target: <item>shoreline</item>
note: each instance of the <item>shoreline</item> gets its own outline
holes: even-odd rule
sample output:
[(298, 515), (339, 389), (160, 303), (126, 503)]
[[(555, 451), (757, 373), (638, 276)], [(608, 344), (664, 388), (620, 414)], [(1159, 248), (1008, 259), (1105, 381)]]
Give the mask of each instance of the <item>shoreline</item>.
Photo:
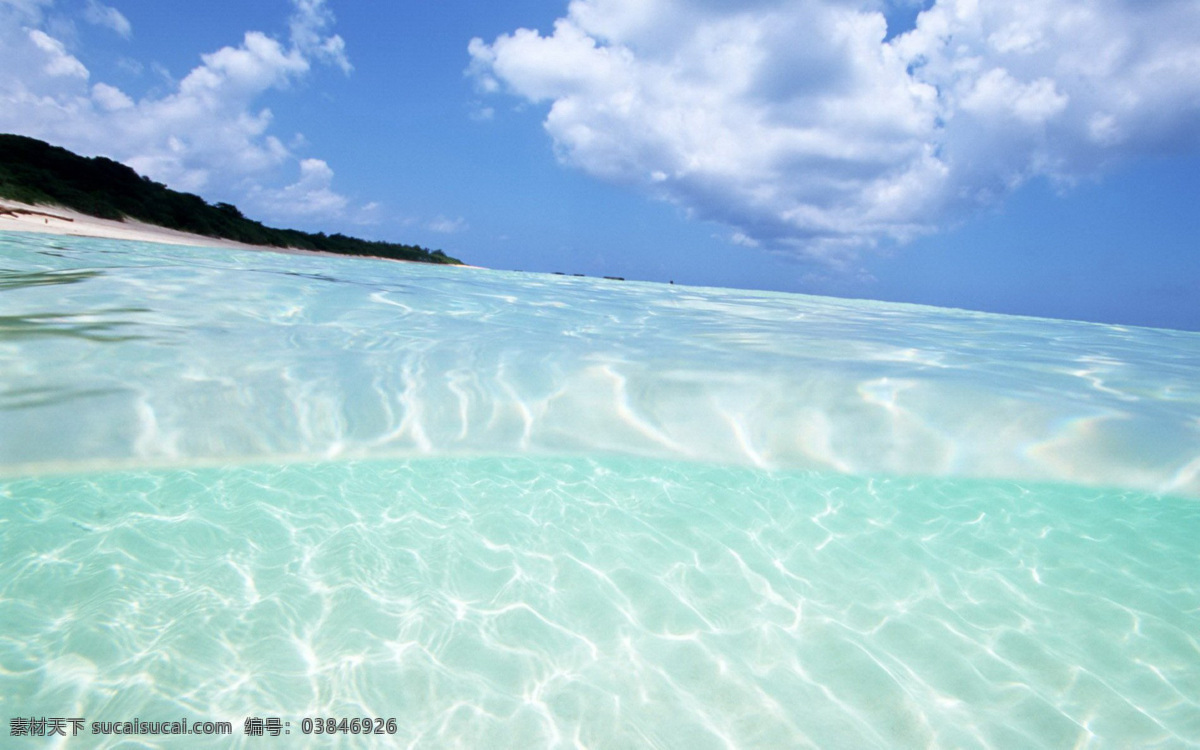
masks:
[[(129, 219), (119, 221), (96, 217), (56, 205), (29, 204), (0, 197), (0, 231), (23, 232), (106, 239), (150, 242), (173, 245), (211, 247), (337, 258), (369, 258), (402, 262), (419, 262), (376, 256), (363, 256), (297, 248), (247, 244), (232, 240), (185, 232)], [(480, 268), (464, 263), (463, 267)], [(445, 267), (456, 267), (452, 264)]]

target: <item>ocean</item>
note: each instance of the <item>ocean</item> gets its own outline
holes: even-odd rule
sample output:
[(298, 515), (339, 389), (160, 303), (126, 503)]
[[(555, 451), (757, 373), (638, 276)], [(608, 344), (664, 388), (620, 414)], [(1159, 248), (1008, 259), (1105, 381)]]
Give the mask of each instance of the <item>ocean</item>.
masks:
[[(64, 719), (70, 747), (224, 747), (329, 743), (351, 746), (669, 748), (1104, 748), (1200, 746), (1200, 334), (789, 294), (13, 233), (0, 235), (0, 702), (14, 747), (47, 747), (46, 721)], [(228, 722), (233, 736), (101, 733), (123, 722)]]

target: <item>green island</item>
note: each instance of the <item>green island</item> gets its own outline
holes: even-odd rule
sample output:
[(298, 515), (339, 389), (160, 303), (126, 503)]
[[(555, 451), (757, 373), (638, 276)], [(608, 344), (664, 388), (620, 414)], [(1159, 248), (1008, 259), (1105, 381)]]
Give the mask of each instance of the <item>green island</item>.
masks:
[(103, 219), (123, 220), (127, 218), (175, 230), (255, 245), (323, 251), (341, 254), (444, 264), (462, 265), (461, 261), (442, 252), (413, 245), (365, 240), (336, 233), (330, 235), (269, 227), (243, 215), (237, 207), (227, 203), (210, 204), (197, 195), (175, 191), (135, 172), (132, 168), (104, 157), (82, 157), (70, 151), (33, 138), (10, 134), (0, 134), (0, 197), (25, 203), (57, 205)]

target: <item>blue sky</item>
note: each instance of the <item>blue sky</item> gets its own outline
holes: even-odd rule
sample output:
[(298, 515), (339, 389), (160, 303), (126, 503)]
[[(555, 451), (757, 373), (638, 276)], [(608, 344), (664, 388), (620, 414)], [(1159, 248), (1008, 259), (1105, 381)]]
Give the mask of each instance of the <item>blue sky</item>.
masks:
[(1191, 0), (620, 0), (350, 3), (334, 0), (180, 3), (122, 0), (0, 0), (0, 129), (119, 159), (173, 187), (234, 204), (267, 223), (423, 244), (483, 266), (907, 301), (991, 311), (1200, 330), (1200, 5)]

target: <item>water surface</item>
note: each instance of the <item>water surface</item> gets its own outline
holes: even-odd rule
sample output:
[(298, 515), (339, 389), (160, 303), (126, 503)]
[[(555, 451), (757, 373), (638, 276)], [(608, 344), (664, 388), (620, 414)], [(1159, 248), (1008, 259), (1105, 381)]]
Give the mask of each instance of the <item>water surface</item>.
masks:
[(0, 240), (0, 701), (13, 715), (232, 721), (237, 745), (282, 741), (241, 736), (244, 717), (311, 717), (396, 716), (400, 744), (427, 747), (1187, 747), (1200, 741), (1200, 335), (814, 297), (14, 234)]

